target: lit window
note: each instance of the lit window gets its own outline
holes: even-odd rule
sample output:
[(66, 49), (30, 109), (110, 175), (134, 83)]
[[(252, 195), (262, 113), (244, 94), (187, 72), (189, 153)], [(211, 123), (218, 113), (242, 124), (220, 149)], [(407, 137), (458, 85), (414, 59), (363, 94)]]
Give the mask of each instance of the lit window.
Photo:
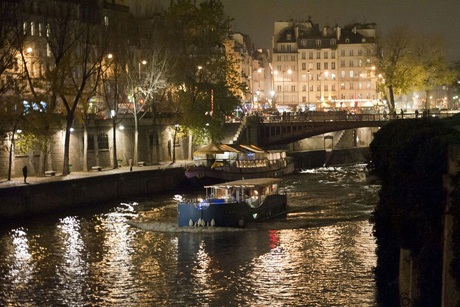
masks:
[(108, 16), (104, 16), (104, 24), (105, 26), (109, 26), (109, 17)]

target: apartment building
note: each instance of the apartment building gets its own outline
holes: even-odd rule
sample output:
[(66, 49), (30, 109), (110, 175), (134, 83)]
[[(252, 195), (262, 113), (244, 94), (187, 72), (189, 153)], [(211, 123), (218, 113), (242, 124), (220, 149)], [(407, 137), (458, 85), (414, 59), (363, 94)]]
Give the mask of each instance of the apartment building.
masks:
[(275, 93), (274, 102), (278, 105), (285, 105), (297, 109), (319, 110), (336, 109), (375, 108), (379, 101), (377, 78), (372, 56), (372, 47), (375, 42), (375, 24), (355, 24), (342, 27), (338, 26), (332, 27), (325, 26), (321, 28), (310, 19), (306, 21), (277, 21), (274, 25), (274, 34), (272, 39), (273, 57), (273, 89)]

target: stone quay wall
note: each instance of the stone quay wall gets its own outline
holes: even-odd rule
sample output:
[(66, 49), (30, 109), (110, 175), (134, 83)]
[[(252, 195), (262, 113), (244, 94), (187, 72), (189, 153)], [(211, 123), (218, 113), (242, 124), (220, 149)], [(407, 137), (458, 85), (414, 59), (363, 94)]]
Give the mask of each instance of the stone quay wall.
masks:
[(4, 188), (0, 188), (0, 220), (34, 215), (60, 211), (118, 200), (177, 191), (186, 180), (183, 167), (118, 173), (86, 177), (19, 186)]

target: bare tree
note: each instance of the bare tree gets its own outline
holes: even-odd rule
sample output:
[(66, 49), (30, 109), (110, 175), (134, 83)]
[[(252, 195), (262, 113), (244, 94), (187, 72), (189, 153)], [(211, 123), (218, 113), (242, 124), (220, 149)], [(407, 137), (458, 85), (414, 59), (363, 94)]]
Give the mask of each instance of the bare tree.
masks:
[(42, 3), (45, 12), (45, 20), (47, 27), (46, 39), (50, 50), (50, 55), (53, 61), (53, 65), (48, 67), (47, 73), (51, 96), (51, 105), (59, 106), (65, 117), (66, 126), (65, 133), (63, 167), (63, 175), (69, 174), (69, 156), (70, 134), (77, 108), (82, 101), (96, 93), (96, 87), (100, 76), (102, 59), (106, 53), (104, 40), (106, 36), (104, 35), (106, 28), (99, 22), (96, 4), (91, 2), (78, 3), (47, 0)]
[(167, 76), (170, 66), (167, 56), (159, 51), (152, 49), (150, 50), (144, 50), (145, 57), (137, 55), (130, 57), (125, 72), (128, 85), (128, 100), (123, 101), (127, 105), (127, 109), (133, 114), (134, 124), (134, 142), (133, 163), (138, 164), (138, 147), (139, 125), (139, 121), (155, 107), (155, 99), (160, 93), (164, 93), (164, 90), (167, 86)]

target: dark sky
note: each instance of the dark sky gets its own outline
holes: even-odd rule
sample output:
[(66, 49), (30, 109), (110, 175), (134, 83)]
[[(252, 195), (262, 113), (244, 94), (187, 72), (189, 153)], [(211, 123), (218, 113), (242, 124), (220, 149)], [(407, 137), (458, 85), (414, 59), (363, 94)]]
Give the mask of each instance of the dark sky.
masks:
[(271, 41), (273, 33), (274, 22), (292, 19), (297, 20), (307, 20), (310, 15), (313, 22), (323, 26), (333, 26), (337, 24), (341, 26), (352, 22), (371, 23), (376, 22), (378, 31), (384, 32), (395, 27), (407, 27), (413, 31), (430, 35), (441, 35), (445, 38), (449, 59), (460, 60), (460, 0), (221, 0), (225, 8), (226, 14), (234, 19), (233, 24), (234, 30), (249, 35), (257, 48), (271, 48)]

